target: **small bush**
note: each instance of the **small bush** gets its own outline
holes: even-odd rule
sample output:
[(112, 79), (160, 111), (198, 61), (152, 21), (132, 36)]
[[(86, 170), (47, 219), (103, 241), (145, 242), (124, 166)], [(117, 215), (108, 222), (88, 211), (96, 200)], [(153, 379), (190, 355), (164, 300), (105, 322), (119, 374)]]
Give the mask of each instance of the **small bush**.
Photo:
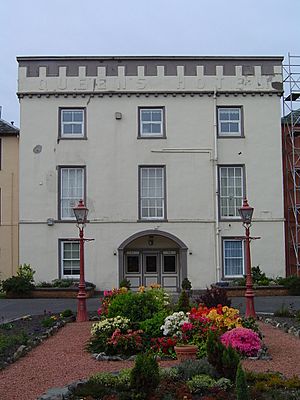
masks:
[(177, 311), (182, 311), (186, 312), (190, 310), (191, 306), (190, 307), (190, 302), (189, 297), (186, 291), (187, 290), (182, 290), (181, 294), (180, 294), (176, 308)]
[(217, 371), (220, 375), (222, 374), (223, 370), (222, 357), (225, 347), (220, 341), (218, 337), (214, 332), (210, 331), (208, 335), (206, 349), (207, 347), (207, 357), (209, 362)]
[(131, 283), (129, 279), (125, 278), (120, 282), (119, 287), (121, 287), (119, 288), (126, 287), (129, 291), (131, 287)]
[(205, 293), (195, 300), (199, 304), (204, 304), (207, 308), (213, 307), (217, 307), (220, 303), (222, 306), (226, 306), (230, 307), (231, 303), (231, 299), (228, 299), (227, 294), (225, 289), (220, 287), (211, 286), (211, 289), (207, 288)]
[(236, 388), (237, 400), (250, 400), (249, 395), (247, 383), (245, 374), (241, 364), (239, 364), (237, 369), (236, 380)]
[(134, 367), (131, 371), (130, 380), (130, 385), (133, 390), (138, 393), (148, 395), (151, 391), (155, 390), (158, 385), (160, 380), (158, 363), (155, 358), (152, 354), (147, 353), (145, 354), (138, 354), (136, 358)]
[(152, 338), (159, 337), (161, 336), (161, 327), (164, 323), (165, 319), (168, 315), (167, 311), (163, 310), (159, 312), (158, 312), (151, 318), (141, 322), (140, 324), (140, 328), (144, 331), (145, 334)]
[(290, 318), (294, 317), (294, 312), (288, 307), (283, 303), (279, 309), (275, 310), (274, 315), (276, 317), (286, 317)]
[(19, 295), (23, 295), (28, 293), (34, 289), (34, 286), (32, 282), (28, 281), (28, 279), (24, 277), (20, 276), (14, 276), (2, 281), (2, 290), (7, 293), (13, 293)]
[(213, 378), (219, 377), (218, 376), (217, 372), (215, 369), (208, 361), (206, 358), (203, 358), (199, 360), (187, 360), (181, 363), (176, 367), (178, 375), (182, 380), (188, 380), (193, 378), (194, 376), (199, 375), (208, 375)]
[(129, 318), (133, 322), (138, 323), (144, 321), (153, 317), (155, 313), (161, 311), (164, 307), (163, 302), (160, 296), (159, 289), (151, 289), (153, 290), (146, 291), (142, 293), (133, 293), (129, 291), (125, 293), (121, 293), (114, 297), (111, 302), (109, 306), (108, 313), (108, 317), (112, 317), (121, 316)]
[(23, 332), (21, 332), (21, 333), (13, 335), (4, 335), (0, 333), (0, 356), (4, 355), (6, 350), (13, 346), (17, 345), (26, 344), (29, 338), (27, 334)]
[(282, 285), (288, 289), (290, 295), (300, 296), (300, 277), (294, 276), (290, 276), (286, 278), (278, 278), (277, 281), (278, 284)]
[(49, 316), (46, 316), (42, 319), (41, 324), (42, 326), (46, 328), (50, 328), (55, 325), (55, 324), (57, 321), (57, 317), (53, 315)]
[(214, 379), (207, 375), (201, 374), (202, 375), (197, 375), (187, 382), (187, 384), (191, 392), (196, 394), (200, 394), (208, 390), (208, 389), (213, 387), (216, 383), (215, 379)]
[(34, 276), (35, 272), (32, 268), (30, 264), (25, 264), (24, 262), (24, 264), (19, 266), (17, 272), (17, 276), (25, 279), (29, 282), (34, 282)]
[(68, 309), (66, 309), (61, 313), (61, 317), (66, 318), (70, 317), (74, 315), (72, 310)]
[(240, 362), (240, 358), (237, 352), (230, 346), (228, 346), (228, 347), (224, 349), (222, 356), (222, 368), (223, 372), (222, 375), (226, 378), (230, 379), (231, 381), (235, 381), (236, 377), (237, 369)]
[(192, 289), (192, 285), (189, 279), (188, 278), (184, 278), (182, 281), (182, 282), (181, 286), (183, 290), (190, 290)]

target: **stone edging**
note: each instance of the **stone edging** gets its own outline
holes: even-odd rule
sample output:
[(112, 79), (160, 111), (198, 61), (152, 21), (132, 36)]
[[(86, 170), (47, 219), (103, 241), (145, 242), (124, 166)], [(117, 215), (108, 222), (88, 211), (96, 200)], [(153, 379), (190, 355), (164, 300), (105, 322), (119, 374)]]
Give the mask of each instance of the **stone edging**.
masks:
[[(46, 339), (53, 335), (69, 321), (65, 320), (61, 320), (56, 322), (53, 326), (46, 330), (40, 337), (36, 336), (32, 338), (29, 339), (27, 345), (20, 345), (13, 355), (12, 356), (7, 358), (7, 360), (3, 363), (3, 367), (1, 368), (0, 366), (0, 370), (2, 370), (19, 359), (20, 358), (25, 355), (41, 343)], [(9, 321), (12, 322), (25, 318), (24, 317), (22, 317)], [(26, 316), (26, 317), (30, 317), (31, 316)]]
[(259, 319), (260, 320), (265, 323), (273, 326), (284, 331), (285, 332), (294, 336), (298, 338), (300, 338), (300, 329), (299, 327), (297, 328), (293, 326), (289, 327), (288, 327), (287, 323), (283, 322), (283, 323), (277, 321), (269, 317), (264, 317), (260, 316)]
[(37, 398), (37, 400), (67, 400), (72, 398), (74, 392), (80, 385), (84, 385), (88, 380), (89, 379), (83, 379), (76, 381), (66, 386), (62, 387), (52, 388)]

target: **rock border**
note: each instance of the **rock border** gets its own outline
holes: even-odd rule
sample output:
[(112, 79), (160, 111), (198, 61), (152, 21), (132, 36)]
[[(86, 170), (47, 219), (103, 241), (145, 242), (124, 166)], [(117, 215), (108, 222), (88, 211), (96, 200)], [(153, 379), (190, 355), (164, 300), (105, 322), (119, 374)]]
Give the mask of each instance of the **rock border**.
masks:
[(263, 322), (267, 324), (269, 324), (275, 327), (276, 328), (283, 330), (284, 332), (292, 335), (295, 337), (300, 338), (300, 328), (294, 326), (288, 327), (287, 323), (283, 322), (279, 322), (274, 319), (273, 319), (270, 317), (263, 316), (259, 316), (258, 319)]
[[(74, 320), (70, 318), (66, 318), (56, 322), (53, 326), (46, 330), (40, 337), (36, 336), (29, 339), (27, 345), (20, 345), (13, 355), (7, 358), (2, 367), (0, 367), (0, 371), (4, 369), (15, 362), (20, 358), (24, 356), (41, 343), (48, 338), (56, 333), (64, 326), (69, 322)], [(12, 322), (19, 320), (24, 319), (25, 316), (9, 321)], [(32, 316), (30, 315), (26, 316), (26, 318), (30, 318)]]

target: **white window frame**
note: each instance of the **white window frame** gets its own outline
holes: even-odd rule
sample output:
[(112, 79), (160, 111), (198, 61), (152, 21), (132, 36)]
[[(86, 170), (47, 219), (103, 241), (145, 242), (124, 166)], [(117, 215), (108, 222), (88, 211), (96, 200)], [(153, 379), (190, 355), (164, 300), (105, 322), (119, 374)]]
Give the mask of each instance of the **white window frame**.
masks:
[[(220, 218), (223, 220), (233, 219), (237, 219), (237, 220), (241, 218), (238, 209), (242, 206), (244, 195), (244, 166), (228, 165), (225, 166), (219, 166), (219, 208)], [(240, 170), (241, 185), (239, 186), (236, 185), (236, 181), (240, 177), (236, 175), (236, 170)], [(229, 215), (230, 213), (229, 211), (232, 206), (231, 204), (232, 200), (234, 203), (234, 215)], [(234, 173), (233, 177), (229, 177), (229, 169), (233, 169)], [(223, 179), (227, 178), (227, 186), (223, 188)], [(227, 173), (226, 177), (222, 176), (222, 171), (227, 169)], [(229, 179), (233, 180), (233, 185), (228, 185)], [(226, 201), (226, 206), (222, 205)], [(236, 193), (240, 190), (240, 194)], [(224, 212), (225, 209), (228, 212)], [(227, 194), (223, 193), (226, 192)]]
[[(164, 220), (166, 215), (166, 211), (165, 186), (165, 166), (140, 166), (139, 169), (139, 216), (140, 220)], [(151, 189), (155, 191), (160, 189), (157, 187), (151, 187), (150, 182), (150, 174), (150, 170), (155, 170), (155, 175), (154, 179), (158, 179), (161, 178), (162, 182), (162, 192), (161, 196), (156, 195), (152, 196), (148, 195), (149, 196), (143, 195), (143, 171), (148, 170), (148, 184), (144, 185), (144, 189), (149, 192)], [(161, 171), (161, 177), (156, 177), (156, 173), (157, 169)], [(148, 215), (143, 215), (143, 210), (148, 208)], [(154, 215), (150, 217), (150, 209), (154, 209)], [(158, 215), (158, 211), (161, 209), (162, 211), (162, 215)], [(157, 205), (161, 201), (161, 206)], [(145, 203), (148, 203), (148, 206), (145, 206)]]
[[(243, 135), (242, 132), (242, 112), (241, 107), (218, 107), (218, 136), (225, 137), (229, 137), (233, 136), (236, 137), (240, 137)], [(230, 123), (228, 124), (238, 123), (238, 131), (232, 131), (226, 132), (228, 131), (222, 131), (222, 123)], [(239, 115), (239, 116), (238, 120), (231, 120), (230, 117), (230, 112), (234, 112), (238, 111)], [(229, 116), (229, 120), (222, 120), (221, 117), (221, 113), (225, 113), (223, 112), (228, 112)]]
[[(59, 216), (61, 220), (76, 220), (75, 215), (69, 215), (64, 215), (63, 208), (64, 210), (63, 204), (65, 201), (69, 201), (69, 209), (75, 207), (81, 199), (85, 200), (85, 167), (69, 166), (64, 166), (59, 168), (60, 176), (59, 204)], [(70, 171), (82, 171), (81, 178), (81, 188), (77, 188), (77, 192), (76, 195), (64, 195), (64, 191), (63, 176), (66, 171), (68, 171), (68, 184), (70, 181)], [(68, 187), (68, 191), (74, 190), (76, 189)]]
[[(61, 108), (60, 111), (60, 137), (63, 138), (81, 138), (85, 137), (85, 112), (84, 108)], [(79, 133), (73, 132), (69, 133), (65, 133), (64, 131), (64, 127), (67, 126), (71, 126), (69, 125), (74, 126), (72, 125), (81, 126), (81, 132)], [(68, 113), (66, 112), (72, 113), (72, 120), (70, 121), (64, 121), (63, 119), (64, 113)], [(74, 113), (78, 113), (79, 111), (82, 115), (82, 121), (75, 121), (74, 118)]]
[[(245, 272), (245, 262), (244, 245), (244, 241), (241, 239), (227, 238), (223, 238), (223, 270), (224, 278), (239, 278), (244, 276)], [(226, 247), (226, 243), (228, 243), (229, 242), (237, 242), (241, 243), (241, 249), (242, 253), (241, 257), (231, 257), (231, 259), (237, 259), (242, 260), (242, 274), (234, 274), (232, 275), (226, 274), (226, 260), (230, 258), (228, 256), (226, 259), (225, 253)]]
[[(139, 107), (139, 137), (142, 138), (157, 137), (161, 138), (165, 136), (164, 127), (164, 107), (156, 107), (158, 108), (150, 107)], [(150, 113), (159, 111), (161, 113), (161, 117), (160, 121), (153, 121), (152, 118), (152, 113), (151, 116), (151, 120), (149, 121), (144, 121), (142, 117), (143, 113), (143, 112), (150, 112)], [(160, 132), (156, 133), (150, 132), (144, 132), (143, 127), (143, 125), (156, 125), (160, 127)]]
[[(61, 240), (60, 243), (61, 248), (60, 249), (60, 255), (61, 259), (60, 261), (61, 277), (64, 278), (69, 279), (74, 278), (76, 279), (80, 277), (80, 248), (79, 241), (75, 240)], [(71, 258), (67, 259), (65, 258), (64, 257), (65, 244), (76, 244), (74, 243), (78, 244), (78, 258)], [(78, 261), (78, 269), (79, 273), (77, 274), (66, 274), (64, 273), (65, 267), (64, 263), (66, 262), (64, 261), (74, 261), (74, 260)], [(71, 248), (71, 254), (73, 250)], [(72, 269), (72, 267), (70, 268), (68, 269)]]

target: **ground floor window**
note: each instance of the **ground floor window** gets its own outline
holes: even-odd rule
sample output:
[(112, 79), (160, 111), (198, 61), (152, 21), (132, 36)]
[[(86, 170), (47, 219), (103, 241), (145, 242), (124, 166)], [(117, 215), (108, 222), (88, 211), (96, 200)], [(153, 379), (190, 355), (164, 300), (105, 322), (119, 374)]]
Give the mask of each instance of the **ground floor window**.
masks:
[(224, 277), (227, 278), (240, 277), (244, 275), (244, 249), (243, 240), (237, 239), (223, 239), (223, 255)]
[(78, 278), (80, 274), (80, 258), (79, 241), (63, 240), (60, 241), (61, 249), (61, 274), (63, 278)]

